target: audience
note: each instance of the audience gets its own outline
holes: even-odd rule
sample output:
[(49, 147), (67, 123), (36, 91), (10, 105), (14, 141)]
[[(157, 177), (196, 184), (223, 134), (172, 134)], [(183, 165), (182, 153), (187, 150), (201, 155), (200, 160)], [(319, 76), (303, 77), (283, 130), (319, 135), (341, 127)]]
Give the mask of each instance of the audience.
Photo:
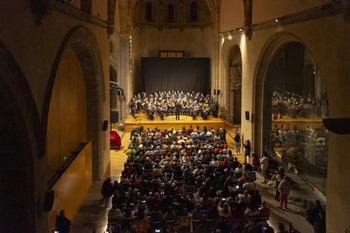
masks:
[[(219, 134), (221, 130), (215, 130), (204, 127), (201, 130), (198, 126), (189, 130), (185, 128), (179, 130), (169, 129), (162, 131), (156, 128), (152, 130), (140, 128), (133, 131), (131, 136), (132, 140), (130, 148), (135, 148), (134, 152), (128, 154), (120, 182), (114, 182), (114, 196), (112, 200), (112, 212), (116, 209), (121, 219), (120, 223), (122, 231), (127, 228), (137, 233), (154, 232), (154, 229), (166, 229), (170, 231), (182, 227), (189, 227), (192, 219), (211, 222), (213, 229), (223, 232), (230, 232), (236, 229), (250, 229), (261, 228), (260, 223), (266, 223), (266, 218), (261, 218), (265, 205), (255, 187), (254, 167), (249, 163), (241, 164), (228, 147), (225, 140), (219, 137), (214, 140), (215, 136)], [(206, 132), (204, 137), (193, 137), (194, 134), (201, 135)], [(112, 183), (109, 179), (107, 183)]]

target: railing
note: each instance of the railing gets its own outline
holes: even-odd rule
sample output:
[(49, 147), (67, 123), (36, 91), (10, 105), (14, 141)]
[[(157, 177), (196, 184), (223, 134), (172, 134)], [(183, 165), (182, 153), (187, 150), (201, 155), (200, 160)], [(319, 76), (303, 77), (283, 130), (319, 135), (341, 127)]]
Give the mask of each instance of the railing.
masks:
[(57, 169), (56, 173), (48, 182), (48, 189), (50, 190), (59, 179), (69, 166), (79, 154), (87, 144), (88, 143), (80, 143), (76, 150), (72, 152), (73, 153), (69, 156), (67, 158), (64, 162), (61, 167)]
[(287, 165), (289, 164), (284, 164), (283, 162), (276, 158), (275, 152), (274, 152), (267, 148), (264, 148), (264, 154), (268, 156), (269, 162), (269, 168), (272, 162), (276, 165), (276, 164), (284, 169), (286, 174), (293, 180), (296, 185), (301, 186), (307, 191), (313, 192), (320, 199), (325, 203), (326, 201), (326, 196), (319, 190), (317, 188), (313, 183), (304, 176), (303, 175), (299, 175), (295, 170), (289, 168), (291, 167)]

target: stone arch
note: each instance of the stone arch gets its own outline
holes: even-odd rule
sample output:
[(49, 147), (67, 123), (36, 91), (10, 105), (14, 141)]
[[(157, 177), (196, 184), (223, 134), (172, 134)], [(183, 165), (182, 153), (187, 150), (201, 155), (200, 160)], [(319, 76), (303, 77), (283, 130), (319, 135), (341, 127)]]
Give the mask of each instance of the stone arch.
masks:
[(29, 86), (24, 75), (12, 55), (0, 40), (0, 106), (2, 106), (0, 113), (0, 122), (1, 126), (0, 135), (1, 140), (0, 147), (0, 191), (0, 207), (2, 210), (0, 216), (0, 229), (5, 232), (36, 232), (36, 219), (41, 211), (40, 200), (38, 202), (39, 206), (36, 205), (35, 192), (40, 192), (35, 181), (36, 173), (40, 173), (35, 165), (35, 161), (40, 159), (44, 156), (45, 152), (43, 133), (38, 112)]
[[(287, 32), (281, 32), (274, 35), (267, 41), (259, 59), (254, 81), (254, 85), (255, 93), (253, 106), (256, 114), (253, 131), (255, 150), (260, 154), (265, 152), (265, 148), (271, 151), (272, 158), (276, 155), (276, 160), (293, 173), (295, 182), (299, 180), (305, 182), (324, 195), (327, 193), (326, 178), (327, 180), (328, 152), (328, 133), (323, 124), (322, 119), (327, 116), (327, 112), (322, 112), (322, 109), (328, 110), (328, 103), (321, 103), (324, 98), (327, 99), (327, 93), (325, 87), (318, 93), (312, 96), (309, 89), (312, 88), (312, 92), (316, 93), (317, 85), (324, 86), (324, 81), (320, 75), (317, 82), (315, 78), (317, 74), (316, 61), (305, 43), (295, 35)], [(286, 137), (281, 137), (279, 132), (285, 132)], [(274, 106), (272, 102), (279, 99), (284, 101), (277, 101)], [(317, 176), (317, 182), (313, 178)]]
[[(239, 43), (233, 40), (226, 40), (222, 47), (222, 61), (223, 61), (221, 69), (222, 73), (221, 77), (222, 77), (221, 83), (224, 84), (224, 93), (228, 93), (225, 97), (222, 106), (226, 106), (226, 120), (237, 124), (241, 123), (241, 111), (235, 113), (234, 106), (234, 99), (234, 94), (235, 89), (234, 84), (235, 80), (231, 77), (231, 66), (235, 64), (240, 66), (240, 73), (241, 71), (242, 60)], [(232, 58), (232, 52), (239, 50), (240, 59), (233, 61)], [(240, 84), (239, 88), (241, 88), (241, 84), (242, 78), (240, 76)], [(239, 100), (239, 105), (241, 105), (241, 96)], [(234, 122), (233, 116), (238, 119), (236, 120)]]
[(270, 37), (265, 44), (264, 48), (262, 49), (261, 54), (259, 58), (254, 80), (254, 97), (253, 102), (255, 117), (253, 132), (253, 139), (255, 151), (259, 154), (262, 154), (264, 149), (263, 146), (266, 139), (263, 134), (263, 126), (266, 122), (263, 121), (264, 117), (263, 115), (264, 111), (264, 102), (267, 97), (264, 94), (264, 85), (268, 67), (270, 63), (273, 56), (276, 52), (280, 46), (289, 42), (302, 42), (299, 38), (292, 34), (285, 32), (279, 32)]
[(102, 149), (102, 136), (98, 133), (101, 129), (102, 121), (103, 123), (102, 114), (102, 104), (105, 100), (105, 91), (104, 76), (102, 68), (102, 63), (98, 45), (92, 33), (87, 29), (81, 26), (79, 26), (69, 31), (62, 42), (53, 65), (45, 95), (45, 99), (43, 105), (43, 117), (44, 127), (47, 127), (50, 99), (58, 67), (61, 59), (66, 49), (70, 49), (74, 52), (82, 70), (85, 84), (85, 88), (88, 93), (86, 96), (87, 108), (87, 140), (92, 142), (92, 152), (93, 156), (92, 160), (93, 166), (93, 180), (100, 180), (103, 174), (103, 170), (101, 166), (101, 157), (99, 156)]

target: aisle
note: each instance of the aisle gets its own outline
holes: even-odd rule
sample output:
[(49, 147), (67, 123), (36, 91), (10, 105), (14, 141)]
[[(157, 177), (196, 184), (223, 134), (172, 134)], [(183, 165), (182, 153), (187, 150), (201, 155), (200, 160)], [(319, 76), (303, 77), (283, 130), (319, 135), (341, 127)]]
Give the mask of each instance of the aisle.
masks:
[(118, 132), (121, 136), (122, 145), (120, 149), (116, 150), (110, 150), (110, 166), (109, 175), (108, 172), (105, 176), (105, 177), (109, 177), (113, 180), (120, 180), (120, 176), (122, 171), (124, 167), (124, 163), (125, 163), (127, 159), (126, 150), (127, 150), (130, 143), (130, 133), (128, 132)]
[[(95, 181), (89, 191), (86, 198), (79, 211), (72, 225), (70, 233), (104, 233), (106, 229), (107, 223), (107, 214), (110, 207), (112, 203), (109, 204), (109, 208), (104, 208), (100, 207), (101, 196), (100, 192), (102, 185), (103, 180), (101, 181)], [(124, 164), (127, 158), (125, 152), (127, 149), (130, 142), (130, 133), (118, 132), (120, 134), (122, 141), (122, 145), (120, 149), (110, 151), (110, 166), (106, 170), (104, 177), (104, 179), (109, 177), (113, 180), (119, 180), (121, 172), (124, 168)]]

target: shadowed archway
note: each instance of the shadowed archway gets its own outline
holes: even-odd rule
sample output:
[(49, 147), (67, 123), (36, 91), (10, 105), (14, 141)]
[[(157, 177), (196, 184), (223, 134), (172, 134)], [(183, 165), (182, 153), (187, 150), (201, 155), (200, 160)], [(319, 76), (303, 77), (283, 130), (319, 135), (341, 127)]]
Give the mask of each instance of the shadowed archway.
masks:
[(102, 104), (105, 100), (105, 92), (104, 75), (102, 69), (102, 63), (98, 46), (96, 40), (91, 32), (87, 29), (83, 27), (75, 27), (66, 36), (61, 45), (53, 66), (46, 91), (43, 107), (43, 124), (46, 128), (48, 119), (50, 100), (53, 87), (58, 67), (64, 53), (67, 49), (71, 49), (74, 53), (81, 67), (85, 85), (87, 109), (87, 133), (88, 141), (92, 141), (93, 167), (93, 180), (100, 180), (103, 175), (103, 171), (100, 154), (103, 146), (103, 139), (100, 133), (103, 119), (101, 119), (102, 111)]
[(44, 193), (44, 190), (39, 190), (39, 186), (34, 181), (36, 177), (43, 177), (45, 174), (45, 170), (35, 167), (36, 161), (42, 159), (45, 153), (43, 134), (38, 113), (35, 104), (33, 96), (24, 76), (16, 62), (4, 45), (0, 41), (0, 106), (2, 106), (0, 112), (0, 200), (0, 229), (4, 232), (37, 232), (36, 225), (36, 220), (41, 214), (42, 200), (36, 200), (36, 192)]

